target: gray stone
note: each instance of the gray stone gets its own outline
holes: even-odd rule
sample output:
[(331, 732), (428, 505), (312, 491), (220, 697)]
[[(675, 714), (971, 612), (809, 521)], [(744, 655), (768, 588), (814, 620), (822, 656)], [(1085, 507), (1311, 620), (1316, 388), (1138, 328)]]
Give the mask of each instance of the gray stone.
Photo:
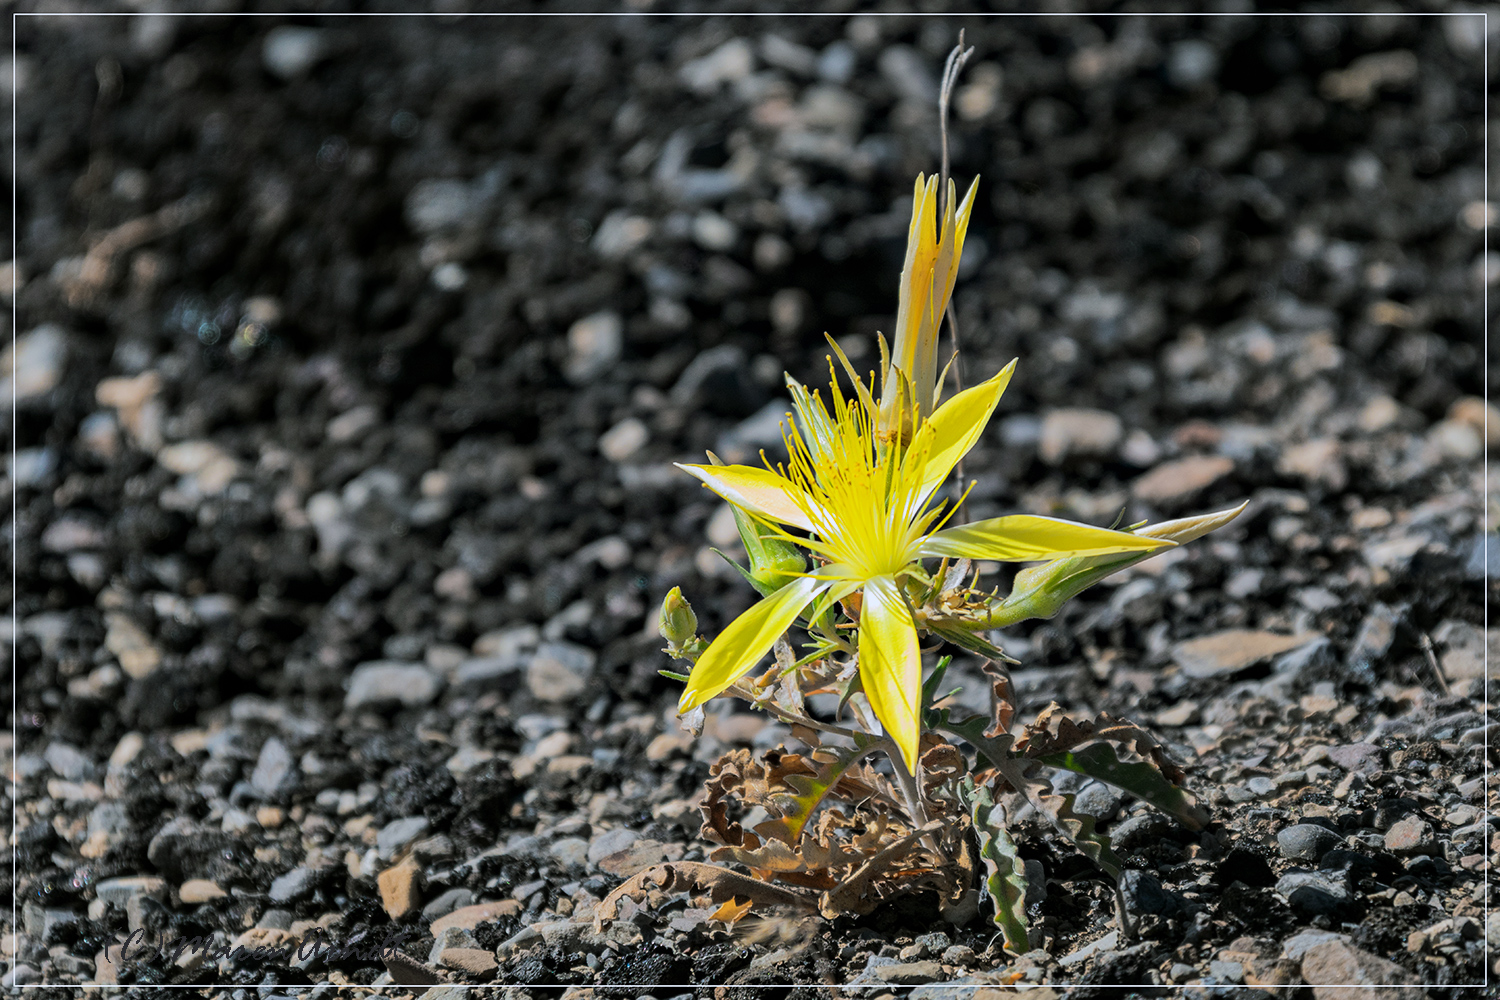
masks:
[(425, 816), (413, 816), (397, 819), (387, 824), (378, 832), (376, 845), (378, 854), (382, 860), (391, 858), (400, 850), (426, 833), (430, 826), (430, 822)]
[(1393, 962), (1361, 950), (1342, 940), (1331, 940), (1316, 944), (1307, 949), (1301, 960), (1302, 979), (1314, 987), (1314, 995), (1321, 1000), (1351, 1000), (1370, 995), (1372, 987), (1385, 987), (1378, 991), (1383, 1000), (1420, 1000), (1427, 995), (1410, 972)]
[(460, 908), (471, 905), (473, 901), (473, 892), (465, 887), (455, 887), (444, 892), (426, 904), (423, 908), (422, 913), (429, 923), (447, 915)]
[(70, 926), (78, 922), (80, 915), (69, 909), (45, 907), (33, 902), (27, 902), (23, 909), (23, 923), (26, 934), (38, 942), (45, 942), (54, 929)]
[(164, 879), (151, 876), (133, 876), (109, 879), (99, 882), (95, 888), (97, 898), (107, 904), (123, 908), (129, 899), (139, 896), (147, 896), (161, 901), (166, 898), (167, 885)]
[(1119, 939), (1119, 931), (1112, 931), (1100, 938), (1069, 953), (1058, 959), (1058, 964), (1066, 968), (1081, 963), (1092, 957), (1115, 949)]
[(1438, 844), (1432, 824), (1418, 816), (1408, 816), (1391, 825), (1384, 835), (1384, 847), (1393, 854), (1408, 855), (1431, 854)]
[(1308, 929), (1288, 938), (1282, 942), (1282, 955), (1289, 960), (1299, 963), (1306, 952), (1316, 945), (1331, 941), (1349, 942), (1349, 938), (1345, 935), (1334, 932)]
[(934, 69), (918, 51), (909, 46), (898, 44), (887, 47), (878, 57), (878, 67), (882, 75), (903, 99), (925, 107), (937, 100), (937, 82)]
[(1090, 457), (1102, 457), (1111, 454), (1123, 437), (1123, 424), (1118, 416), (1108, 411), (1082, 408), (1065, 408), (1050, 411), (1044, 417), (1041, 425), (1038, 452), (1044, 462), (1055, 465), (1073, 456)]
[[(1266, 574), (1263, 569), (1255, 568), (1243, 568), (1236, 571), (1226, 582), (1223, 589), (1226, 595), (1237, 600), (1242, 600), (1259, 592)], [(1185, 967), (1190, 969), (1197, 970), (1190, 966)]]
[(1342, 846), (1344, 842), (1342, 837), (1333, 831), (1319, 825), (1303, 823), (1291, 826), (1279, 831), (1277, 835), (1278, 850), (1284, 858), (1316, 861), (1329, 851)]
[(1134, 869), (1128, 869), (1121, 872), (1119, 886), (1127, 911), (1133, 914), (1146, 914), (1169, 915), (1178, 911), (1183, 907), (1183, 900), (1165, 889), (1156, 877), (1145, 871)]
[(32, 967), (22, 962), (15, 965), (0, 978), (0, 987), (8, 990), (21, 986), (37, 983), (41, 981), (40, 973)]
[(471, 988), (463, 986), (435, 986), (427, 989), (417, 1000), (469, 1000), (471, 993)]
[(518, 655), (478, 657), (464, 659), (453, 673), (453, 684), (456, 689), (465, 690), (489, 687), (506, 677), (520, 671), (524, 664), (524, 659)]
[(1077, 794), (1074, 805), (1075, 811), (1094, 817), (1102, 822), (1112, 819), (1118, 812), (1123, 800), (1122, 795), (1111, 786), (1097, 781), (1093, 781), (1084, 785)]
[(427, 178), (418, 182), (409, 193), (404, 204), (405, 219), (415, 232), (426, 234), (461, 228), (474, 222), (484, 203), (484, 192), (477, 186), (455, 178)]
[(595, 231), (591, 245), (598, 254), (608, 260), (621, 260), (626, 258), (650, 237), (654, 227), (650, 219), (642, 216), (632, 215), (622, 210), (616, 210), (606, 215)]
[(265, 911), (255, 925), (260, 928), (290, 931), (295, 915), (289, 910), (277, 908), (273, 908)]
[(754, 460), (761, 448), (775, 449), (782, 442), (782, 427), (786, 420), (790, 403), (784, 398), (777, 398), (767, 403), (753, 414), (719, 436), (716, 443), (716, 452), (728, 463), (739, 463)]
[(53, 742), (48, 745), (42, 755), (53, 771), (63, 778), (70, 781), (82, 781), (92, 777), (94, 769), (93, 762), (77, 748), (63, 742)]
[(320, 874), (319, 870), (309, 867), (303, 866), (295, 868), (272, 881), (268, 894), (270, 901), (277, 904), (288, 903), (302, 898), (311, 893)]
[(1217, 74), (1219, 62), (1217, 50), (1209, 43), (1196, 39), (1188, 39), (1174, 43), (1168, 52), (1167, 63), (1167, 77), (1173, 85), (1182, 89), (1192, 89), (1210, 81)]
[(559, 863), (568, 868), (583, 868), (588, 862), (588, 857), (590, 852), (589, 843), (581, 837), (564, 837), (554, 842), (549, 849), (551, 856)]
[(857, 65), (857, 52), (847, 41), (836, 40), (824, 48), (818, 57), (817, 70), (819, 78), (835, 83), (846, 83), (851, 77)]
[(564, 367), (565, 376), (575, 384), (590, 382), (602, 375), (619, 359), (623, 348), (623, 321), (618, 313), (611, 311), (601, 311), (582, 318), (573, 324), (567, 333), (568, 357)]
[(701, 95), (709, 95), (722, 85), (744, 79), (754, 70), (755, 60), (753, 48), (747, 40), (735, 36), (704, 55), (683, 64), (678, 71), (679, 79), (692, 90)]
[(605, 858), (629, 847), (639, 839), (639, 834), (628, 828), (621, 827), (595, 834), (590, 843), (587, 854), (587, 862), (593, 865)]
[(352, 675), (344, 704), (346, 709), (378, 708), (398, 706), (415, 707), (427, 705), (435, 699), (442, 686), (441, 678), (422, 664), (387, 661), (371, 661), (357, 667)]
[(950, 946), (951, 940), (946, 933), (938, 931), (917, 936), (913, 942), (917, 945), (925, 948), (931, 953), (941, 953)]
[(1171, 828), (1171, 822), (1163, 815), (1154, 811), (1143, 811), (1130, 816), (1121, 821), (1110, 829), (1111, 844), (1117, 850), (1126, 850), (1147, 845), (1167, 834)]
[[(1006, 981), (993, 973), (979, 973), (914, 987), (903, 995), (904, 1000), (971, 1000), (978, 995), (988, 995), (978, 987), (1003, 985)], [(973, 951), (966, 946), (956, 945), (944, 952), (944, 963), (950, 965), (970, 965), (974, 960)], [(967, 958), (961, 957), (951, 960), (947, 956), (951, 953), (961, 955), (966, 954)]]
[(295, 786), (298, 778), (295, 761), (285, 745), (279, 738), (272, 736), (263, 744), (255, 767), (250, 778), (251, 787), (263, 798), (272, 801), (279, 800)]
[(108, 536), (104, 528), (86, 517), (65, 516), (53, 522), (43, 531), (40, 541), (44, 550), (59, 553), (74, 553), (80, 550), (91, 550), (104, 548), (108, 541)]
[(966, 945), (959, 944), (950, 946), (943, 950), (941, 957), (943, 963), (960, 967), (968, 966), (976, 962), (977, 957), (972, 948)]
[(1470, 579), (1483, 579), (1487, 575), (1491, 580), (1500, 579), (1500, 535), (1482, 533), (1473, 538), (1463, 570)]
[(224, 850), (231, 844), (230, 838), (220, 831), (202, 826), (185, 817), (178, 817), (163, 825), (152, 838), (147, 849), (148, 861), (171, 881), (179, 883), (193, 877), (213, 877), (216, 870), (227, 863), (223, 859)]
[(1276, 658), (1273, 662), (1271, 677), (1262, 682), (1262, 688), (1271, 696), (1287, 697), (1283, 692), (1305, 688), (1320, 680), (1327, 678), (1333, 673), (1337, 660), (1332, 642), (1324, 636), (1305, 645), (1292, 650)]
[(1282, 877), (1276, 884), (1276, 892), (1286, 898), (1294, 911), (1305, 917), (1324, 916), (1335, 918), (1351, 914), (1356, 908), (1356, 899), (1349, 889), (1344, 879), (1331, 877), (1325, 873), (1293, 872)]
[(1155, 580), (1145, 577), (1141, 577), (1128, 582), (1116, 590), (1110, 599), (1109, 606), (1111, 611), (1136, 624), (1148, 623), (1159, 618), (1163, 603), (1163, 597)]
[(438, 964), (438, 959), (442, 951), (447, 948), (479, 948), (479, 943), (470, 930), (460, 927), (454, 927), (450, 926), (442, 929), (435, 937), (428, 959), (429, 964)]
[(119, 833), (132, 828), (123, 802), (111, 800), (102, 802), (91, 811), (88, 823), (88, 832), (91, 837), (99, 834), (110, 835)]
[(48, 322), (19, 336), (0, 353), (0, 388), (0, 406), (34, 401), (46, 396), (60, 383), (67, 357), (67, 337), (62, 327)]
[(1244, 972), (1242, 963), (1216, 960), (1210, 962), (1209, 974), (1212, 979), (1221, 984), (1237, 984), (1243, 982)]
[(1377, 601), (1364, 619), (1345, 660), (1352, 671), (1368, 676), (1377, 662), (1390, 650), (1402, 618), (1401, 612)]
[(895, 985), (909, 985), (930, 983), (942, 977), (942, 967), (937, 961), (926, 960), (917, 962), (899, 963), (882, 966), (875, 969), (875, 975), (879, 982)]
[(283, 80), (290, 80), (303, 76), (322, 60), (326, 52), (325, 32), (315, 28), (283, 25), (272, 29), (266, 35), (262, 48), (262, 63), (269, 72)]
[(526, 678), (528, 687), (533, 695), (541, 701), (565, 702), (582, 696), (589, 688), (596, 660), (594, 652), (583, 647), (563, 642), (542, 643), (528, 665)]
[(1383, 753), (1379, 747), (1370, 743), (1357, 743), (1329, 747), (1328, 754), (1330, 761), (1347, 771), (1368, 775), (1380, 771), (1383, 767)]
[(1246, 787), (1255, 795), (1260, 798), (1269, 798), (1274, 796), (1277, 790), (1276, 782), (1267, 776), (1254, 776), (1245, 782)]
[(225, 834), (238, 835), (250, 832), (257, 828), (258, 824), (253, 816), (244, 810), (233, 808), (226, 810), (221, 820), (221, 829)]

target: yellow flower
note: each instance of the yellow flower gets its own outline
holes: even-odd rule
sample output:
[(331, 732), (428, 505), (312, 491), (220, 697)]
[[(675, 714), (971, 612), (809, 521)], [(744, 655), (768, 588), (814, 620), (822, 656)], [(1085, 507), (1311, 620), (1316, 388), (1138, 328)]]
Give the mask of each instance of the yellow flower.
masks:
[(911, 429), (899, 426), (908, 416), (907, 407), (914, 404), (918, 424), (933, 412), (941, 381), (938, 369), (938, 333), (957, 278), (958, 266), (978, 184), (975, 178), (961, 204), (955, 205), (956, 187), (948, 181), (941, 232), (937, 229), (938, 176), (927, 178), (917, 175), (907, 249), (902, 274), (895, 332), (882, 387), (881, 426), (888, 436), (907, 435)]
[[(920, 560), (943, 557), (1019, 561), (1154, 550), (1174, 543), (1040, 516), (1014, 515), (944, 529), (946, 504), (932, 498), (951, 470), (979, 438), (1013, 372), (1014, 362), (990, 380), (952, 397), (917, 427), (908, 445), (881, 439), (867, 388), (860, 386), (856, 399), (846, 399), (834, 382), (831, 413), (819, 396), (792, 386), (798, 421), (784, 432), (791, 461), (778, 469), (714, 465), (679, 465), (717, 494), (814, 553), (822, 563), (773, 592), (732, 622), (696, 661), (678, 709), (686, 713), (723, 691), (756, 663), (815, 601), (814, 618), (833, 603), (860, 591), (857, 649), (862, 687), (877, 717), (896, 743), (909, 770), (916, 767), (921, 679), (920, 649), (906, 582), (922, 573)], [(787, 534), (787, 527), (808, 533), (806, 538)]]

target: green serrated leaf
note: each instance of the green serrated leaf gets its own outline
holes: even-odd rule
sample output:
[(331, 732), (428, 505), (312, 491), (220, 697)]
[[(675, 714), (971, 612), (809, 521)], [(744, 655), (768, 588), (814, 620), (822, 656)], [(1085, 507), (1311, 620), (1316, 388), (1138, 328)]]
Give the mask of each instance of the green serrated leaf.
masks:
[(1137, 797), (1174, 817), (1190, 830), (1202, 830), (1209, 821), (1209, 814), (1188, 791), (1168, 780), (1159, 769), (1144, 761), (1121, 762), (1111, 744), (1096, 743), (1074, 751), (1045, 755), (1036, 759), (1044, 765), (1068, 770), (1100, 780)]
[(825, 744), (813, 750), (802, 758), (818, 772), (814, 775), (789, 775), (783, 780), (796, 794), (778, 793), (769, 796), (768, 801), (782, 815), (776, 819), (756, 826), (757, 833), (769, 833), (793, 846), (797, 845), (806, 826), (819, 805), (844, 774), (862, 758), (882, 745), (878, 738), (856, 733), (854, 747), (833, 746)]
[(1025, 904), (1027, 884), (1024, 861), (1018, 856), (1015, 844), (1000, 818), (1001, 809), (994, 803), (988, 788), (975, 786), (971, 778), (965, 776), (960, 789), (960, 797), (969, 811), (980, 845), (980, 855), (986, 866), (985, 886), (994, 910), (993, 922), (1003, 933), (1005, 951), (1018, 956), (1030, 950)]
[(1113, 879), (1118, 881), (1124, 861), (1112, 851), (1110, 837), (1096, 830), (1096, 821), (1094, 817), (1073, 811), (1076, 797), (1072, 792), (1061, 795), (1045, 796), (1046, 800), (1053, 810), (1054, 824), (1078, 849), (1092, 860)]
[(1010, 750), (1014, 739), (1009, 734), (996, 738), (991, 738), (984, 735), (989, 723), (985, 716), (973, 715), (958, 722), (952, 720), (948, 709), (936, 709), (924, 713), (924, 723), (929, 730), (941, 730), (960, 737), (973, 746), (989, 761), (990, 765), (1001, 770), (1009, 781), (1022, 761), (1022, 756)]

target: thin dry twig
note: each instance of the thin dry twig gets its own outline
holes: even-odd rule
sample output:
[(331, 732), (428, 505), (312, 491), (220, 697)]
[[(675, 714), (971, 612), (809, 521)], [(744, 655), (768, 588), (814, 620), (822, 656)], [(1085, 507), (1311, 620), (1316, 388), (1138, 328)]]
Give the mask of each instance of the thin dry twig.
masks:
[(1450, 691), (1446, 675), (1435, 652), (1433, 641), (1425, 631), (1420, 637), (1420, 647), (1425, 655), (1430, 670), (1443, 696), (1449, 695)]

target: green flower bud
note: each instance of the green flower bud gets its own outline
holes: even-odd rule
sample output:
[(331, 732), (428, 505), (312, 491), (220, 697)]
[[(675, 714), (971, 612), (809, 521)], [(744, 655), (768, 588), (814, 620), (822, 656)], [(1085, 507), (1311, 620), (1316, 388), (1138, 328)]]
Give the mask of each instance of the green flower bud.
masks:
[[(1023, 569), (1016, 575), (1012, 592), (989, 616), (988, 626), (1000, 628), (1031, 618), (1045, 619), (1053, 617), (1065, 602), (1105, 578), (1158, 553), (1146, 552), (1063, 558)], [(1248, 502), (1223, 511), (1165, 522), (1136, 530), (1136, 534), (1183, 544), (1233, 521), (1247, 506)]]
[(806, 560), (796, 545), (779, 536), (775, 531), (746, 514), (737, 506), (732, 508), (741, 539), (749, 562), (749, 569), (745, 576), (761, 595), (769, 595), (789, 583), (806, 570)]
[(663, 638), (673, 647), (681, 647), (692, 640), (697, 634), (697, 618), (690, 604), (682, 594), (679, 587), (673, 587), (664, 599), (659, 616), (659, 631)]

